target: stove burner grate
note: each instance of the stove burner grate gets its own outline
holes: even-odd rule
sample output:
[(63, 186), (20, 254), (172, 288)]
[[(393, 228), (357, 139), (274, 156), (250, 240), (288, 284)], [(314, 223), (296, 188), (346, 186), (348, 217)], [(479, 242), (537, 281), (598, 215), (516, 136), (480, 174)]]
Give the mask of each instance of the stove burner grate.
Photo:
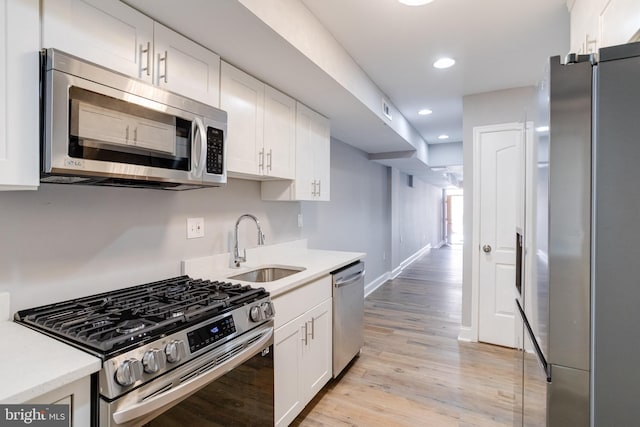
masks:
[(195, 279), (185, 276), (174, 278), (151, 283), (21, 311), (16, 314), (16, 320), (51, 333), (106, 355), (187, 327), (190, 325), (268, 296), (263, 288), (255, 289), (245, 285)]

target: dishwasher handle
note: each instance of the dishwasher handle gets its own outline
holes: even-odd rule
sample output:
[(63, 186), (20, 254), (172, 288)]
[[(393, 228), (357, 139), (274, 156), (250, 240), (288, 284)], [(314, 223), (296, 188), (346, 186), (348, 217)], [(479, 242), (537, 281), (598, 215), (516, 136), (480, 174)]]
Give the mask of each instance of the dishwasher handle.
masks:
[(348, 285), (357, 281), (364, 277), (365, 273), (365, 269), (361, 271), (356, 273), (343, 279), (339, 280), (334, 283), (334, 287), (338, 288), (341, 287)]

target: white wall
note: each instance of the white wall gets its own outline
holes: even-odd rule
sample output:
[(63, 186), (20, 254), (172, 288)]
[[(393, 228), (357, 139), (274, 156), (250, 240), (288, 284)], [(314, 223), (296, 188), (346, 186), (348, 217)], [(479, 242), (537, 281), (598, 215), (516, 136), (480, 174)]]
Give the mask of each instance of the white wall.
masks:
[(434, 167), (441, 166), (457, 166), (463, 164), (463, 142), (451, 142), (451, 143), (429, 144), (429, 158), (430, 164), (428, 165)]
[[(176, 192), (140, 189), (75, 186), (43, 184), (37, 192), (0, 192), (0, 291), (10, 290), (12, 311), (28, 307), (174, 276), (180, 274), (180, 260), (226, 252), (231, 249), (231, 238), (236, 218), (245, 211), (255, 214), (263, 226), (268, 244), (300, 239), (301, 231), (297, 226), (298, 202), (261, 202), (259, 182), (230, 179), (226, 187)], [(186, 217), (205, 217), (205, 238), (186, 240)], [(241, 228), (241, 245), (255, 246), (257, 242), (255, 225), (244, 221)]]
[(463, 140), (464, 162), (464, 217), (463, 280), (462, 311), (462, 327), (471, 327), (471, 273), (472, 269), (471, 260), (472, 256), (473, 216), (473, 128), (477, 126), (514, 122), (524, 122), (527, 116), (530, 120), (535, 117), (537, 99), (535, 86), (497, 91), (467, 96), (463, 97)]
[(392, 269), (397, 268), (405, 260), (428, 245), (435, 248), (440, 246), (442, 233), (442, 190), (413, 176), (413, 188), (410, 184), (410, 176), (392, 168), (391, 173), (391, 187), (393, 204), (392, 211)]
[[(43, 184), (37, 192), (0, 192), (0, 291), (10, 291), (12, 311), (180, 275), (180, 260), (228, 252), (232, 249), (232, 238), (235, 221), (241, 213), (254, 213), (261, 222), (268, 244), (284, 242), (306, 237), (311, 248), (367, 252), (367, 284), (383, 276), (429, 243), (436, 246), (440, 235), (440, 190), (417, 179), (413, 188), (407, 186), (407, 175), (370, 161), (365, 153), (337, 140), (331, 140), (331, 202), (261, 202), (259, 182), (231, 179), (226, 187), (177, 192), (140, 189)], [(186, 221), (187, 217), (205, 217), (205, 238), (186, 240)], [(257, 242), (255, 225), (245, 220), (240, 227), (240, 247), (255, 247)], [(392, 245), (392, 197), (396, 201), (394, 221), (402, 240)], [(298, 213), (303, 213), (303, 228), (298, 227)]]
[(390, 246), (391, 212), (390, 184), (387, 167), (368, 160), (367, 154), (336, 139), (331, 139), (331, 202), (302, 202), (303, 225), (303, 237), (307, 238), (311, 248), (366, 252), (367, 283), (390, 271)]

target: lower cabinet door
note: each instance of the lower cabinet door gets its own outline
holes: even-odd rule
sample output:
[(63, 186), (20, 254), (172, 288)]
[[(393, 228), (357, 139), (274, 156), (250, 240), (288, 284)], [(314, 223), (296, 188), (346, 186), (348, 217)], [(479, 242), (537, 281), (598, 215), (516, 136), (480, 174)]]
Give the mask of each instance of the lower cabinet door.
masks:
[(304, 329), (300, 327), (302, 322), (301, 316), (275, 330), (274, 341), (274, 421), (276, 426), (288, 426), (302, 409), (304, 405), (301, 399), (301, 394), (299, 378), (302, 348), (304, 344), (303, 337)]
[(320, 304), (275, 330), (274, 359), (274, 408), (275, 418), (274, 422), (276, 426), (288, 426), (328, 381), (332, 375), (332, 299), (328, 298)]
[(303, 401), (305, 405), (319, 392), (332, 376), (332, 299), (330, 298), (307, 313), (304, 319), (306, 321), (307, 345), (302, 347), (302, 353), (301, 374), (300, 374), (302, 393), (304, 394)]

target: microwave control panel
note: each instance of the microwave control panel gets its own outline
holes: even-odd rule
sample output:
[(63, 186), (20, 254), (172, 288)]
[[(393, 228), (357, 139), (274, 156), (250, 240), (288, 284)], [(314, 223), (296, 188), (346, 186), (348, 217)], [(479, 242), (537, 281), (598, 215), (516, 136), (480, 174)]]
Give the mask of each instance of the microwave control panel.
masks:
[(224, 154), (223, 137), (223, 131), (212, 127), (207, 127), (207, 144), (206, 173), (219, 175), (223, 174), (223, 158)]

